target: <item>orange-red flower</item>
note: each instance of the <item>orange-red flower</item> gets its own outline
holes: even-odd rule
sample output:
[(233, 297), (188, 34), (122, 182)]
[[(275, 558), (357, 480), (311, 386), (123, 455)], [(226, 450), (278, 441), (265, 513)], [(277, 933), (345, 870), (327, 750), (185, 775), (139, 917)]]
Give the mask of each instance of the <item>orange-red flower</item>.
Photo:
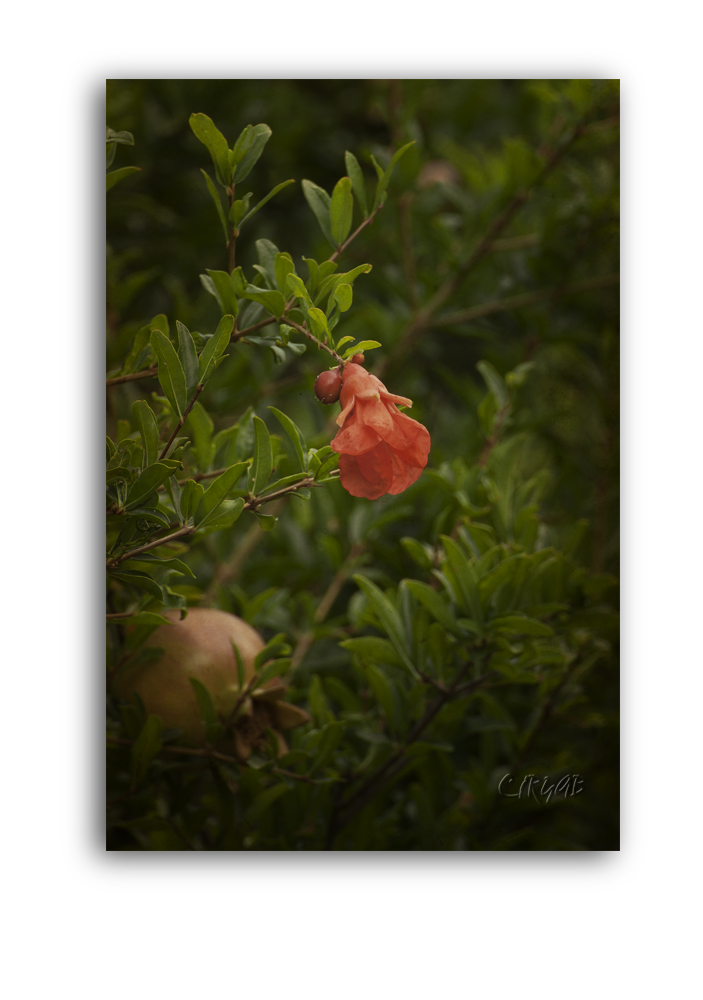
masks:
[(382, 382), (359, 365), (349, 362), (343, 370), (340, 400), (342, 409), (337, 419), (340, 430), (330, 444), (340, 455), (339, 466), (342, 484), (349, 493), (355, 496), (376, 499), (385, 494), (399, 494), (418, 479), (427, 462), (431, 443), (429, 433), (424, 426), (399, 411), (397, 405), (412, 406), (412, 400), (388, 393)]

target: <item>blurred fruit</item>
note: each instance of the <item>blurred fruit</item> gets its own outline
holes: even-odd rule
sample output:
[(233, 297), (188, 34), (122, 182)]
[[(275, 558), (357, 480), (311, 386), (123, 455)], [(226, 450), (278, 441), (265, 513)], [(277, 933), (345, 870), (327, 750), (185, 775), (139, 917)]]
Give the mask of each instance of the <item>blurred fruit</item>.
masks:
[(254, 660), (265, 644), (260, 635), (249, 625), (238, 617), (218, 609), (190, 608), (186, 619), (179, 620), (179, 611), (169, 609), (160, 612), (174, 624), (159, 626), (144, 643), (144, 647), (159, 647), (163, 649), (162, 657), (151, 662), (126, 666), (118, 675), (113, 686), (117, 696), (126, 700), (133, 690), (139, 695), (147, 712), (160, 716), (167, 728), (175, 727), (183, 731), (182, 741), (201, 747), (206, 743), (205, 727), (189, 677), (196, 678), (209, 690), (221, 723), (227, 724), (237, 703), (241, 702), (235, 722), (222, 739), (230, 741), (239, 757), (246, 760), (254, 748), (266, 742), (266, 726), (275, 731), (280, 754), (287, 751), (286, 743), (279, 731), (309, 722), (308, 712), (281, 700), (287, 691), (280, 678), (272, 678), (261, 687), (254, 687), (242, 700), (233, 643), (239, 648), (244, 667), (246, 686), (255, 676)]

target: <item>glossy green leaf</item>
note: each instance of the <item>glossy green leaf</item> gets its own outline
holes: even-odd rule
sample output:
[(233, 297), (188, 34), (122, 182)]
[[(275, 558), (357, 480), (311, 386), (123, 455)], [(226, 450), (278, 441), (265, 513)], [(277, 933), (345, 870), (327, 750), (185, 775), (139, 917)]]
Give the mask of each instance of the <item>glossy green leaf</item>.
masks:
[(252, 128), (253, 139), (250, 148), (236, 165), (234, 171), (234, 180), (237, 184), (242, 182), (248, 175), (260, 157), (266, 144), (271, 136), (272, 132), (268, 125), (261, 123)]
[(249, 284), (244, 295), (245, 298), (260, 304), (273, 316), (277, 318), (283, 315), (285, 308), (285, 301), (283, 296), (278, 290), (268, 290), (257, 288), (256, 286)]
[(414, 144), (414, 140), (396, 151), (391, 160), (388, 167), (379, 179), (376, 189), (373, 205), (373, 211), (384, 202), (386, 190), (395, 166), (400, 159), (410, 147)]
[(223, 314), (230, 314), (236, 317), (239, 308), (237, 298), (230, 275), (226, 271), (212, 270), (208, 269), (207, 273), (212, 283), (216, 298)]
[(269, 531), (273, 529), (278, 519), (272, 515), (263, 514), (258, 511), (255, 511), (255, 515), (260, 527), (265, 531)]
[(255, 136), (253, 126), (248, 124), (241, 132), (234, 144), (231, 151), (231, 160), (234, 165), (238, 164), (251, 149), (253, 145)]
[(195, 694), (200, 714), (203, 721), (207, 726), (216, 723), (218, 719), (216, 708), (211, 694), (207, 687), (199, 680), (193, 676), (188, 678)]
[(366, 198), (366, 188), (362, 170), (357, 159), (352, 152), (345, 151), (345, 164), (347, 173), (351, 180), (353, 193), (356, 198), (365, 220), (369, 215)]
[(177, 319), (176, 323), (178, 338), (178, 356), (185, 375), (187, 398), (191, 398), (198, 384), (199, 378), (199, 369), (197, 353), (192, 335), (186, 326)]
[(327, 318), (322, 310), (316, 307), (309, 308), (309, 319), (312, 333), (316, 336), (319, 341), (323, 340), (327, 341), (330, 337), (330, 333), (328, 325)]
[(239, 229), (269, 201), (279, 192), (291, 184), (295, 183), (295, 179), (290, 179), (279, 184), (275, 187), (244, 216), (239, 223)]
[(117, 132), (108, 127), (106, 129), (106, 143), (111, 144), (113, 143), (118, 144), (134, 145), (134, 138), (131, 132), (125, 131), (121, 131)]
[(141, 168), (134, 166), (126, 166), (110, 172), (106, 174), (106, 191), (110, 191), (117, 183), (129, 176), (141, 170)]
[(220, 506), (234, 487), (244, 472), (247, 466), (245, 462), (240, 462), (228, 469), (214, 480), (205, 491), (199, 503), (195, 513), (195, 522), (198, 527), (204, 527), (213, 522)]
[(136, 400), (132, 405), (132, 413), (140, 432), (144, 451), (144, 462), (145, 468), (153, 465), (157, 462), (159, 454), (159, 430), (155, 415), (147, 403), (143, 400)]
[(343, 283), (351, 285), (359, 275), (372, 271), (372, 264), (362, 264), (348, 272), (330, 274), (321, 279), (315, 295), (315, 302), (321, 301), (325, 295), (332, 295), (338, 286)]
[(331, 199), (328, 193), (322, 188), (308, 180), (303, 180), (301, 185), (307, 202), (313, 212), (324, 235), (335, 250), (337, 245), (332, 234), (330, 219), (330, 211)]
[(271, 442), (269, 432), (263, 420), (257, 416), (253, 416), (253, 420), (255, 435), (254, 458), (250, 472), (251, 491), (255, 494), (264, 489), (270, 477), (273, 463)]
[(208, 413), (198, 400), (196, 401), (189, 415), (185, 427), (193, 434), (193, 450), (199, 472), (208, 472), (215, 455), (215, 445), (213, 439), (214, 424)]
[(208, 516), (207, 520), (198, 525), (199, 528), (216, 529), (221, 529), (233, 525), (239, 518), (244, 508), (245, 502), (243, 498), (240, 497), (233, 500), (224, 500), (211, 515)]
[(292, 273), (287, 276), (286, 280), (288, 291), (288, 293), (302, 299), (308, 306), (312, 306), (312, 301), (306, 288), (304, 283), (300, 277)]
[(445, 562), (444, 571), (454, 582), (458, 591), (457, 596), (463, 606), (477, 622), (482, 623), (483, 616), (477, 583), (472, 569), (467, 558), (454, 540), (447, 536), (441, 534), (440, 538), (446, 552), (448, 565)]
[(334, 295), (334, 299), (340, 310), (342, 313), (348, 311), (352, 304), (353, 298), (353, 290), (351, 284), (343, 283), (338, 285), (333, 294)]
[(274, 415), (286, 432), (292, 442), (302, 470), (307, 471), (307, 446), (302, 432), (292, 420), (291, 418), (275, 407), (269, 406), (268, 408)]
[(380, 342), (374, 341), (363, 341), (347, 349), (342, 356), (345, 359), (352, 356), (356, 353), (360, 353), (377, 348), (382, 346)]
[(208, 341), (199, 358), (199, 380), (201, 384), (206, 382), (214, 372), (218, 361), (228, 346), (234, 325), (234, 315), (224, 315), (220, 321), (213, 337)]
[(207, 148), (213, 160), (218, 181), (225, 187), (229, 185), (231, 177), (231, 170), (229, 161), (227, 141), (208, 116), (201, 113), (195, 113), (190, 116), (189, 123), (195, 135)]
[(114, 579), (118, 580), (140, 590), (143, 590), (161, 602), (165, 602), (165, 594), (162, 587), (146, 572), (136, 570), (124, 571), (111, 571), (110, 576)]
[(316, 482), (324, 482), (331, 472), (338, 467), (339, 459), (339, 454), (335, 452), (323, 460), (315, 472), (314, 477)]
[(181, 514), (186, 522), (190, 520), (194, 515), (205, 491), (204, 486), (192, 479), (188, 479), (181, 489), (180, 506)]
[(275, 272), (276, 284), (279, 290), (284, 296), (288, 296), (288, 291), (287, 278), (289, 274), (295, 273), (295, 266), (289, 253), (278, 253), (275, 258)]
[(150, 341), (154, 354), (158, 360), (158, 379), (165, 395), (176, 413), (182, 418), (187, 405), (186, 379), (181, 363), (176, 352), (167, 336), (159, 330), (152, 330)]
[(152, 625), (156, 626), (173, 624), (170, 620), (154, 612), (140, 611), (120, 619), (114, 619), (110, 620), (110, 624), (133, 627), (139, 625)]
[(353, 578), (357, 584), (366, 596), (373, 610), (405, 665), (415, 677), (419, 676), (408, 655), (408, 643), (398, 611), (385, 594), (382, 593), (378, 587), (365, 577), (356, 573)]
[(127, 498), (126, 508), (137, 507), (141, 505), (156, 492), (159, 486), (163, 484), (180, 464), (172, 461), (161, 461), (148, 466), (138, 477), (129, 490)]
[(452, 632), (457, 632), (457, 623), (448, 606), (439, 593), (423, 582), (414, 580), (404, 580), (405, 584), (411, 592), (445, 629)]
[(227, 221), (219, 193), (207, 172), (201, 168), (201, 172), (205, 179), (208, 190), (215, 205), (223, 230), (225, 241), (227, 243), (229, 239), (229, 235)]
[(263, 665), (258, 669), (256, 681), (256, 688), (260, 688), (268, 681), (275, 676), (280, 676), (286, 673), (290, 666), (291, 658), (287, 656), (273, 659)]
[(343, 177), (336, 184), (332, 194), (329, 211), (330, 229), (332, 237), (337, 245), (342, 244), (350, 232), (352, 220), (353, 207), (352, 184), (350, 177)]

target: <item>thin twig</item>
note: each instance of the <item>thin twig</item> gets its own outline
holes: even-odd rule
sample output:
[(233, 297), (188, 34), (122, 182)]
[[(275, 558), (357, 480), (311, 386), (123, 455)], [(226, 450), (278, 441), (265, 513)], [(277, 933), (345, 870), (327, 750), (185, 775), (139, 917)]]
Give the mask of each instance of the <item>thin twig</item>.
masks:
[(345, 360), (326, 344), (321, 341), (304, 326), (302, 326), (289, 319), (288, 318), (287, 323), (310, 340), (315, 343), (318, 348), (324, 350), (328, 353), (337, 361), (341, 364), (343, 364)]
[(164, 459), (168, 452), (169, 448), (184, 424), (198, 397), (204, 388), (204, 382), (197, 385), (193, 396), (188, 404), (184, 413), (177, 424), (159, 456), (159, 460)]
[(106, 387), (108, 387), (144, 378), (156, 376), (158, 373), (158, 367), (154, 365), (154, 367), (130, 374), (111, 378), (106, 380)]
[(113, 568), (122, 562), (166, 543), (195, 532), (195, 526), (184, 526), (177, 531), (167, 536), (156, 539), (146, 544), (128, 551), (108, 561), (107, 565), (108, 569)]

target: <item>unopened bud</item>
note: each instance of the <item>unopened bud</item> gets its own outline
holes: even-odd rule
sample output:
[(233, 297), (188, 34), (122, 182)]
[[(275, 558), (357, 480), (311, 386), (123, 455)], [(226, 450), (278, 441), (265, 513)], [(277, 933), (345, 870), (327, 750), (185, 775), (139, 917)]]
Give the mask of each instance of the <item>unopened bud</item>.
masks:
[(325, 404), (330, 404), (338, 401), (342, 385), (341, 377), (338, 370), (336, 369), (331, 371), (324, 371), (319, 374), (315, 381), (314, 388), (315, 395), (319, 401)]
[(351, 363), (361, 365), (363, 365), (365, 360), (363, 353), (356, 353), (351, 359)]

